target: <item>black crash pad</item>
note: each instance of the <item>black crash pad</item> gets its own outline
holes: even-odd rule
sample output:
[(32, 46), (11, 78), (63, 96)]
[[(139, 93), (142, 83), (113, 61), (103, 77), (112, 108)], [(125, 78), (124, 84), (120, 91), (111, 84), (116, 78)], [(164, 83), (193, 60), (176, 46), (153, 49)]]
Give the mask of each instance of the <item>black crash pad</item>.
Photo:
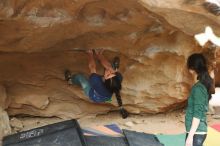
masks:
[(117, 137), (101, 136), (85, 136), (86, 141), (88, 146), (128, 146), (126, 139), (123, 137)]
[(160, 143), (154, 135), (137, 132), (134, 131), (124, 130), (123, 131), (124, 136), (120, 137), (102, 136), (84, 136), (78, 123), (76, 120), (70, 120), (62, 122), (61, 122), (41, 127), (26, 131), (11, 135), (7, 136), (3, 138), (3, 146), (164, 146), (164, 145)]
[(41, 127), (26, 131), (18, 133), (13, 135), (7, 136), (3, 138), (3, 146), (87, 146), (85, 141), (78, 123), (76, 120), (69, 120), (67, 121), (61, 122)]
[(125, 137), (127, 140), (129, 146), (163, 146), (165, 145), (161, 144), (155, 135), (151, 134), (142, 133), (128, 130), (123, 130), (123, 132), (125, 136)]

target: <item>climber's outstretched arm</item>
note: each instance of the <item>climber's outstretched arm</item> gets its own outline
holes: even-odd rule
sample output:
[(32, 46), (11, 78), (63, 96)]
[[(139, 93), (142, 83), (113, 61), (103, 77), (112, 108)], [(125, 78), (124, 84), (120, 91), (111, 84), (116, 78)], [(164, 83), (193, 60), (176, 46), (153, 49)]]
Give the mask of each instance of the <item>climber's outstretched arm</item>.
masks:
[(94, 55), (92, 50), (91, 49), (87, 51), (88, 55), (88, 59), (89, 65), (88, 64), (90, 71), (90, 73), (96, 73), (96, 65), (95, 60), (93, 55)]
[(97, 58), (106, 70), (108, 70), (112, 72), (116, 72), (115, 71), (112, 67), (111, 63), (104, 57), (103, 53), (104, 49), (96, 49), (95, 51)]

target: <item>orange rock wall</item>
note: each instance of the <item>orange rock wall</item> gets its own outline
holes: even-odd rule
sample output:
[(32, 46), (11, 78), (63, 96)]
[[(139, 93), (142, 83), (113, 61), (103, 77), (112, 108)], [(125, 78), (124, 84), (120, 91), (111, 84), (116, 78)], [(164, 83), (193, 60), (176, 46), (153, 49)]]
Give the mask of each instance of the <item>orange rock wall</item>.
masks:
[[(193, 37), (194, 34), (204, 30), (206, 23), (216, 29), (217, 34), (220, 32), (218, 18), (216, 19), (210, 14), (205, 13), (202, 8), (198, 8), (198, 11), (192, 8), (197, 6), (193, 4), (184, 4), (184, 8), (179, 6), (181, 1), (179, 1), (169, 7), (151, 1), (143, 0), (142, 1), (130, 0), (125, 1), (113, 0), (98, 1), (92, 0), (61, 0), (63, 1), (55, 0), (24, 0), (20, 1), (12, 0), (1, 0), (0, 5), (0, 65), (1, 69), (0, 76), (0, 96), (1, 106), (11, 115), (24, 114), (49, 117), (54, 116), (65, 118), (79, 118), (83, 116), (99, 114), (118, 109), (114, 96), (112, 104), (96, 104), (89, 101), (80, 88), (76, 86), (69, 86), (64, 80), (63, 73), (65, 69), (70, 69), (73, 73), (80, 72), (84, 73), (88, 75), (88, 67), (87, 56), (85, 50), (91, 48), (105, 48), (104, 54), (110, 61), (116, 55), (120, 56), (121, 60), (120, 70), (124, 76), (122, 93), (123, 103), (130, 113), (155, 113), (164, 112), (181, 107), (186, 100), (191, 84), (191, 79), (186, 69), (186, 57), (193, 52), (201, 52), (205, 50), (197, 46)], [(99, 74), (103, 73), (103, 69), (98, 65)]]

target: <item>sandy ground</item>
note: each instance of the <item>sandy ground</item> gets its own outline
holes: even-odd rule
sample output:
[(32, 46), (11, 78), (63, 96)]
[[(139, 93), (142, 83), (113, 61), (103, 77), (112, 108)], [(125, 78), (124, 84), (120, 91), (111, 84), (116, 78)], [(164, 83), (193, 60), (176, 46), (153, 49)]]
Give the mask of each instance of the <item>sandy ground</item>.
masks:
[[(113, 112), (106, 115), (100, 115), (96, 117), (87, 117), (79, 119), (78, 120), (79, 123), (82, 128), (85, 127), (90, 127), (102, 125), (112, 124), (116, 124), (122, 129), (127, 129), (141, 132), (157, 134), (161, 133), (164, 134), (174, 134), (183, 133), (185, 129), (184, 128), (184, 114), (183, 110), (177, 110), (179, 111), (175, 111), (164, 114), (160, 114), (150, 115), (149, 114), (143, 115), (131, 115), (126, 119), (122, 119), (118, 112)], [(64, 120), (57, 118), (39, 118), (23, 117), (21, 118), (16, 118), (22, 123), (23, 127), (23, 128), (18, 129), (14, 128), (13, 130), (14, 134), (17, 131), (23, 131), (42, 126), (62, 121)], [(215, 123), (219, 123), (220, 119), (214, 119), (212, 115), (208, 115), (208, 124), (211, 125)], [(18, 124), (18, 122), (15, 123)]]

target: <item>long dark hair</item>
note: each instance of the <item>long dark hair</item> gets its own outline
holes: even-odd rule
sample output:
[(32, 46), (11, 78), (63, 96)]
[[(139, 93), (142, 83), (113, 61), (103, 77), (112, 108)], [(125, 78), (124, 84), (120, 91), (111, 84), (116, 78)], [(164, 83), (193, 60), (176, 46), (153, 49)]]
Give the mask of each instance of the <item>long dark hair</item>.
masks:
[(114, 93), (115, 93), (115, 95), (117, 99), (119, 106), (122, 106), (122, 102), (121, 98), (120, 91), (122, 87), (121, 86), (121, 80), (116, 76), (113, 77), (106, 80), (105, 81), (104, 83), (109, 92)]
[(200, 53), (195, 53), (193, 54), (188, 57), (187, 64), (188, 69), (194, 70), (197, 74), (197, 80), (199, 80), (206, 88), (208, 92), (209, 96), (209, 101), (211, 98), (211, 89), (213, 82), (213, 81), (208, 72), (207, 63), (207, 62), (204, 56)]

